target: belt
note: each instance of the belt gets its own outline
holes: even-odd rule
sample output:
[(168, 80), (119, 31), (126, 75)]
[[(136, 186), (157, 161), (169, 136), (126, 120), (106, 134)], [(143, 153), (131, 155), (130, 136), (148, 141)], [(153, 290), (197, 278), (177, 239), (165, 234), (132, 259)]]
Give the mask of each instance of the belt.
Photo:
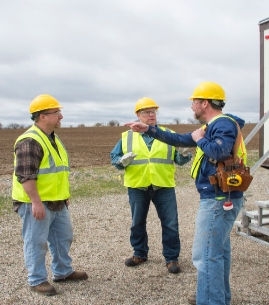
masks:
[(60, 200), (58, 201), (43, 201), (43, 204), (47, 206), (46, 207), (50, 210), (55, 211), (59, 211), (63, 209), (66, 204), (66, 200)]

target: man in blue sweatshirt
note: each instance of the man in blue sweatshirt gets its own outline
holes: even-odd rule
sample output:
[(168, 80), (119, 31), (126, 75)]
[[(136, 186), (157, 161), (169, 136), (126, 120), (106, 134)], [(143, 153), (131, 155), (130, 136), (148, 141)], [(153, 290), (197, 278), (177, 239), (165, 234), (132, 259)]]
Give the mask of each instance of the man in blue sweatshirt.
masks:
[[(209, 177), (216, 174), (216, 163), (224, 160), (230, 157), (233, 153), (233, 149), (240, 131), (238, 125), (242, 128), (244, 125), (244, 121), (235, 116), (222, 114), (222, 109), (225, 104), (225, 93), (223, 89), (219, 84), (212, 82), (202, 82), (195, 89), (190, 99), (192, 103), (191, 107), (194, 113), (195, 118), (205, 125), (191, 133), (182, 134), (170, 133), (162, 130), (156, 126), (151, 126), (138, 122), (126, 123), (133, 131), (146, 133), (150, 136), (155, 138), (168, 144), (180, 147), (197, 147), (197, 153), (193, 162), (191, 174), (195, 181), (196, 187), (200, 195), (200, 203), (198, 212), (196, 218), (196, 225), (192, 253), (193, 263), (197, 270), (197, 285), (196, 294), (189, 299), (189, 304), (206, 305), (230, 305), (231, 299), (231, 293), (229, 280), (231, 261), (231, 256), (230, 235), (233, 225), (244, 202), (243, 193), (240, 191), (225, 192), (210, 183)], [(225, 203), (232, 202), (233, 208), (228, 210), (224, 209)], [(242, 162), (245, 162), (246, 156), (241, 154)]]

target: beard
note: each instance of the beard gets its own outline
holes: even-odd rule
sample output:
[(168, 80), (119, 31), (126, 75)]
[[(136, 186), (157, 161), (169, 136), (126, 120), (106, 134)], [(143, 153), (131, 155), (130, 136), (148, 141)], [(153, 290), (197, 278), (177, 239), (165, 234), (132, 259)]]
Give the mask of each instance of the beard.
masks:
[(205, 124), (206, 122), (203, 118), (202, 120), (201, 114), (195, 113), (194, 114), (194, 118), (200, 122), (201, 124)]

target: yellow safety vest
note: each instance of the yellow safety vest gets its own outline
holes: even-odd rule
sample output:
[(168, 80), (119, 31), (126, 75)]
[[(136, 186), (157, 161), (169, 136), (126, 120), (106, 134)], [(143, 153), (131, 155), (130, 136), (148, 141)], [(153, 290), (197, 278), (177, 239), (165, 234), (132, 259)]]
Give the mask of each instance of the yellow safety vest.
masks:
[[(247, 152), (242, 134), (239, 126), (237, 125), (238, 127), (238, 134), (234, 147), (233, 152), (238, 158), (238, 159), (242, 161), (245, 166), (247, 163)], [(197, 176), (200, 169), (201, 163), (203, 159), (204, 155), (204, 153), (201, 148), (197, 146), (196, 149), (196, 153), (192, 164), (191, 171), (191, 177), (195, 179), (196, 179)], [(217, 119), (221, 117), (225, 117), (230, 119), (236, 123), (237, 124), (237, 123), (234, 119), (229, 116), (225, 115), (219, 115), (214, 118), (207, 124), (209, 124), (213, 122)], [(205, 129), (207, 125), (203, 125), (202, 128)]]
[[(51, 201), (64, 200), (70, 198), (69, 185), (69, 172), (70, 172), (68, 156), (65, 147), (56, 134), (55, 137), (55, 141), (57, 145), (60, 156), (58, 154), (45, 133), (43, 132), (37, 127), (34, 125), (16, 139), (15, 147), (17, 142), (27, 138), (31, 138), (37, 141), (42, 147), (44, 155), (40, 165), (37, 177), (37, 188), (41, 201)], [(30, 203), (31, 201), (24, 189), (21, 183), (19, 183), (14, 170), (13, 178), (12, 198), (20, 202)], [(14, 153), (14, 167), (16, 167), (16, 156)]]
[(175, 171), (174, 158), (176, 148), (154, 139), (150, 152), (140, 133), (133, 132), (130, 130), (122, 133), (122, 149), (124, 154), (131, 152), (135, 153), (137, 155), (130, 165), (125, 168), (124, 182), (124, 186), (134, 188), (148, 187), (148, 186), (152, 185), (160, 187), (175, 187), (175, 181), (174, 177)]

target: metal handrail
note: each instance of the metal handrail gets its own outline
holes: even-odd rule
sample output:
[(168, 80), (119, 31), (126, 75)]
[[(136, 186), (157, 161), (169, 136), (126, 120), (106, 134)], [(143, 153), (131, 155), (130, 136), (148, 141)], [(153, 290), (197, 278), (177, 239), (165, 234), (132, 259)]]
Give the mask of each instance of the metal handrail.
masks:
[[(264, 124), (269, 117), (269, 112), (268, 110), (256, 125), (253, 129), (244, 140), (246, 146), (248, 144), (260, 129)], [(253, 175), (256, 171), (263, 163), (269, 156), (269, 149), (252, 167), (251, 166), (250, 173)]]
[(257, 124), (244, 140), (246, 146), (249, 143), (255, 135), (264, 124), (265, 122), (269, 117), (269, 111), (267, 111)]

